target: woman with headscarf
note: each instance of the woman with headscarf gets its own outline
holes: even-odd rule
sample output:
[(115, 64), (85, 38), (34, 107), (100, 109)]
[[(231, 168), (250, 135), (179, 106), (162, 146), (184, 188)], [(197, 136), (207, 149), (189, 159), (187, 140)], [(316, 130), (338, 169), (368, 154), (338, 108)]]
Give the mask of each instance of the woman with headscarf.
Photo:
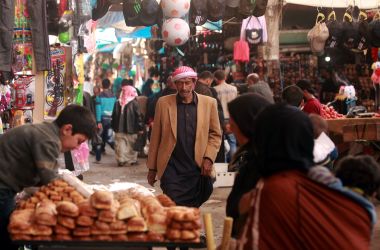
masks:
[(123, 166), (127, 163), (132, 165), (136, 165), (137, 163), (138, 152), (133, 150), (134, 143), (135, 143), (139, 133), (142, 133), (143, 129), (143, 122), (139, 108), (139, 105), (136, 99), (137, 95), (136, 89), (132, 86), (123, 86), (121, 92), (119, 99), (115, 103), (112, 115), (112, 121), (111, 125), (115, 133), (115, 156), (119, 166)]
[(260, 177), (254, 165), (252, 157), (252, 150), (251, 141), (255, 134), (253, 125), (258, 114), (261, 110), (270, 105), (270, 102), (260, 95), (251, 93), (242, 95), (227, 104), (230, 116), (229, 122), (231, 131), (233, 132), (238, 142), (239, 146), (238, 150), (235, 153), (232, 160), (229, 165), (229, 171), (237, 171), (233, 187), (227, 201), (226, 210), (226, 214), (234, 219), (232, 235), (237, 237), (239, 222), (244, 218), (239, 218), (238, 205), (240, 199), (244, 193), (248, 192), (254, 187)]
[(253, 148), (256, 166), (261, 178), (252, 192), (250, 201), (246, 204), (239, 204), (240, 213), (248, 212), (248, 217), (238, 243), (238, 249), (351, 249), (369, 249), (371, 234), (371, 215), (362, 205), (337, 190), (312, 180), (307, 174), (313, 165), (313, 148), (314, 144), (312, 124), (308, 116), (296, 108), (280, 104), (276, 104), (265, 109), (258, 115), (255, 127), (255, 135), (253, 139)]

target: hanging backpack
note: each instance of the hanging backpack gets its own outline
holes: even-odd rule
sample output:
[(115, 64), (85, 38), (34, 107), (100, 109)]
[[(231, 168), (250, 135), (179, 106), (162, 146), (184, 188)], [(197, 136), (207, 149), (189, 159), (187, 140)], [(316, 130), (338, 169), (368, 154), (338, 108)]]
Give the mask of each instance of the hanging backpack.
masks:
[(329, 33), (329, 36), (327, 40), (326, 41), (325, 47), (328, 48), (336, 48), (341, 44), (342, 40), (343, 32), (341, 23), (336, 20), (336, 15), (335, 11), (331, 11), (331, 12), (328, 16), (326, 21), (326, 25), (328, 29)]
[(369, 37), (368, 24), (366, 20), (368, 16), (363, 12), (358, 10), (356, 5), (353, 10), (359, 12), (358, 16), (355, 19), (349, 12), (345, 12), (342, 26), (343, 30), (343, 37), (342, 46), (345, 48), (355, 52), (361, 52), (367, 49), (369, 44)]
[(360, 37), (360, 39), (357, 46), (354, 49), (354, 51), (359, 52), (363, 52), (361, 51), (367, 50), (370, 45), (370, 36), (369, 27), (367, 19), (368, 18), (366, 13), (362, 11), (360, 11), (358, 18), (357, 17), (356, 21), (358, 24), (358, 29)]
[(380, 12), (377, 12), (374, 16), (372, 21), (369, 24), (369, 31), (371, 43), (372, 46), (377, 48), (380, 47)]
[(252, 15), (258, 17), (263, 16), (265, 13), (268, 1), (269, 0), (240, 0), (239, 13), (240, 14), (245, 18), (246, 18)]
[(265, 14), (268, 2), (268, 0), (257, 0), (255, 1), (256, 3), (255, 8), (253, 10), (252, 15), (256, 17), (259, 17), (264, 15)]

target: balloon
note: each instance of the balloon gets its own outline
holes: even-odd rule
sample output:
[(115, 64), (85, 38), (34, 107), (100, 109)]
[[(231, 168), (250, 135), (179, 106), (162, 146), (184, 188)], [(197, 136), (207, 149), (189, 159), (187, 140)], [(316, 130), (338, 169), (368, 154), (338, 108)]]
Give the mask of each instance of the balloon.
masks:
[(190, 7), (190, 0), (162, 0), (161, 3), (162, 10), (165, 17), (174, 17), (172, 18), (178, 17), (182, 17), (186, 15), (189, 11)]
[(178, 18), (172, 18), (165, 21), (162, 28), (162, 35), (163, 39), (168, 45), (173, 46), (178, 46), (182, 45), (186, 43), (190, 36), (190, 29), (188, 23), (182, 19)]

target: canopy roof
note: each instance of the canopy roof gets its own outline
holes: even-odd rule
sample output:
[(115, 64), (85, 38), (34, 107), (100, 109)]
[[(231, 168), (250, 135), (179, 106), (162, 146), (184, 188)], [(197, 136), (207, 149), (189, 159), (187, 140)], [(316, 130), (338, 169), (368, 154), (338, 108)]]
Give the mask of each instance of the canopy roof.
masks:
[(285, 0), (286, 3), (302, 5), (318, 7), (328, 7), (341, 8), (345, 8), (349, 6), (347, 5), (357, 5), (359, 8), (364, 9), (371, 9), (378, 8), (380, 4), (380, 1), (376, 0)]

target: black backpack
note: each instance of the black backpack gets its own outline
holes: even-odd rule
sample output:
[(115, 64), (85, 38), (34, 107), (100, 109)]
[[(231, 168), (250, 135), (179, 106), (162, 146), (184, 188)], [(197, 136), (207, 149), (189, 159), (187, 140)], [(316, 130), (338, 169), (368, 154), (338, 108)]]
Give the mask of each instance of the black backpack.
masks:
[(268, 1), (269, 0), (240, 0), (239, 13), (240, 14), (245, 18), (253, 15), (254, 16), (259, 17), (264, 15), (265, 13)]
[(344, 18), (342, 26), (343, 32), (342, 46), (345, 48), (355, 52), (361, 52), (367, 49), (369, 45), (369, 32), (368, 27), (367, 16), (364, 12), (357, 10), (359, 9), (355, 6), (353, 10), (359, 13), (355, 18), (347, 12), (344, 14)]
[(342, 41), (343, 33), (342, 24), (336, 20), (336, 15), (335, 11), (332, 11), (328, 16), (326, 21), (326, 25), (329, 31), (329, 36), (327, 40), (326, 41), (325, 47), (328, 48), (336, 48), (340, 45)]
[(369, 31), (371, 39), (371, 45), (374, 47), (380, 47), (380, 12), (376, 13), (372, 20), (369, 24)]

